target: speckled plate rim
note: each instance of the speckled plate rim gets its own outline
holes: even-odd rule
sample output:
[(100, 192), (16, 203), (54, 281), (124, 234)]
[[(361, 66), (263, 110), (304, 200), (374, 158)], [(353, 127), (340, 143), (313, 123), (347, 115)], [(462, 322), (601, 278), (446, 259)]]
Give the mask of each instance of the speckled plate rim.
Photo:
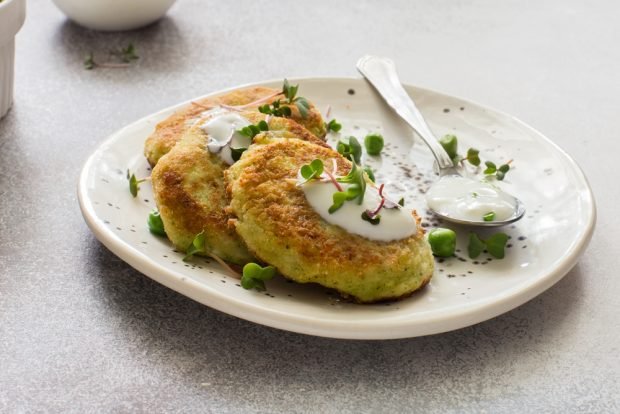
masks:
[[(454, 310), (434, 311), (432, 317), (409, 319), (403, 317), (377, 321), (353, 320), (345, 322), (313, 318), (310, 314), (304, 317), (248, 303), (229, 296), (166, 268), (153, 261), (149, 256), (132, 247), (101, 222), (87, 193), (87, 180), (89, 172), (98, 156), (135, 125), (174, 110), (202, 98), (223, 94), (236, 89), (255, 86), (271, 86), (280, 84), (282, 80), (268, 80), (260, 82), (238, 85), (194, 98), (150, 114), (119, 130), (106, 139), (87, 160), (80, 175), (78, 186), (78, 200), (84, 219), (99, 241), (112, 252), (135, 269), (161, 284), (205, 305), (226, 313), (249, 321), (284, 330), (318, 336), (346, 339), (394, 339), (430, 335), (466, 327), (496, 317), (521, 305), (545, 291), (564, 277), (575, 265), (591, 239), (596, 221), (596, 208), (593, 193), (585, 175), (576, 162), (561, 148), (541, 133), (513, 116), (466, 99), (411, 85), (404, 85), (423, 92), (461, 101), (510, 119), (529, 131), (532, 135), (552, 146), (574, 171), (584, 191), (586, 223), (576, 240), (548, 273), (494, 296), (487, 301), (459, 309), (457, 315)], [(315, 81), (365, 82), (362, 78), (348, 77), (302, 77), (290, 78), (290, 82)]]

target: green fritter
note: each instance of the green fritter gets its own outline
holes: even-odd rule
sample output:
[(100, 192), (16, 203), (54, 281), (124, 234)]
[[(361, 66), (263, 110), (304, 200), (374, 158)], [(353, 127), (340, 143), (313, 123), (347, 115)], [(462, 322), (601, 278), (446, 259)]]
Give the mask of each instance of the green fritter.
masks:
[(316, 283), (336, 290), (346, 297), (350, 297), (362, 304), (405, 297), (427, 284), (433, 274), (434, 260), (416, 212), (412, 213), (417, 223), (417, 233), (405, 239), (388, 242), (375, 241), (347, 232), (338, 226), (327, 223), (308, 203), (302, 189), (296, 184), (299, 167), (319, 158), (327, 165), (331, 165), (331, 158), (336, 160), (341, 175), (351, 170), (351, 163), (332, 149), (299, 140), (274, 140), (268, 132), (255, 138), (254, 142), (239, 161), (226, 171), (227, 190), (231, 198), (230, 211), (236, 218), (231, 221), (251, 252), (259, 259), (276, 267), (283, 276), (300, 283)]
[[(200, 119), (203, 113), (220, 105), (224, 105), (240, 107), (244, 110), (251, 110), (258, 112), (258, 106), (266, 103), (270, 103), (283, 97), (280, 90), (258, 86), (236, 90), (219, 96), (198, 100), (177, 111), (164, 120), (157, 124), (154, 131), (145, 141), (144, 154), (151, 166), (155, 166), (160, 158), (171, 150), (196, 120)], [(295, 105), (291, 106), (291, 118), (318, 138), (324, 138), (326, 133), (324, 122), (320, 113), (310, 102), (310, 108), (306, 116), (302, 117)]]
[[(255, 260), (229, 223), (229, 217), (225, 211), (228, 205), (223, 174), (228, 165), (216, 154), (211, 153), (207, 148), (208, 136), (201, 128), (202, 123), (191, 127), (171, 150), (158, 161), (152, 172), (152, 182), (155, 200), (167, 234), (172, 243), (180, 250), (185, 252), (196, 235), (204, 231), (207, 255), (212, 254), (226, 261), (238, 264), (242, 264)], [(273, 135), (280, 138), (296, 137), (312, 141), (319, 145), (327, 145), (294, 121), (290, 119), (269, 116), (268, 124)], [(266, 115), (253, 111), (239, 113), (252, 124), (265, 120)]]

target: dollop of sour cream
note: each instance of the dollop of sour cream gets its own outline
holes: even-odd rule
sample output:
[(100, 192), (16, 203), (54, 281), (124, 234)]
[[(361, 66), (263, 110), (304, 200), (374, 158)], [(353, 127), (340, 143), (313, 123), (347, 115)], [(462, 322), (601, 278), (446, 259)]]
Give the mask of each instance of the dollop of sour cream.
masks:
[(447, 175), (440, 178), (438, 182), (434, 183), (426, 194), (427, 205), (433, 210), (442, 215), (456, 219), (483, 222), (483, 216), (491, 212), (495, 214), (494, 220), (499, 221), (506, 220), (513, 216), (516, 206), (516, 199), (510, 195), (487, 183), (455, 175)]
[(217, 154), (227, 165), (231, 165), (235, 162), (232, 157), (231, 148), (247, 148), (251, 143), (251, 139), (237, 132), (240, 129), (249, 125), (249, 121), (242, 117), (237, 113), (220, 109), (211, 112), (212, 117), (202, 124), (201, 128), (208, 136), (208, 140), (207, 147), (209, 152)]
[[(336, 211), (330, 214), (328, 210), (333, 203), (333, 195), (337, 190), (333, 183), (316, 180), (303, 183), (304, 179), (300, 176), (298, 182), (302, 189), (309, 204), (326, 222), (340, 227), (350, 233), (356, 234), (371, 240), (386, 241), (400, 240), (409, 237), (417, 232), (417, 226), (412, 214), (412, 210), (401, 207), (389, 209), (383, 207), (379, 213), (381, 217), (380, 223), (374, 225), (360, 217), (365, 210), (374, 211), (379, 205), (381, 198), (376, 187), (367, 186), (363, 202), (359, 205), (356, 200), (346, 202)], [(348, 184), (341, 184), (344, 191), (348, 188)]]

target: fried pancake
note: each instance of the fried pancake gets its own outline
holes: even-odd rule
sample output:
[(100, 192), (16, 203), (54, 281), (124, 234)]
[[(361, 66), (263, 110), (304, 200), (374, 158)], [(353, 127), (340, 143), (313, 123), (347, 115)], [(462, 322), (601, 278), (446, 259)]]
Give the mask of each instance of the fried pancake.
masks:
[[(282, 98), (282, 95), (277, 95), (279, 90), (259, 86), (244, 89), (236, 90), (220, 96), (198, 100), (176, 112), (156, 125), (155, 130), (145, 141), (144, 154), (151, 166), (155, 166), (160, 158), (171, 150), (193, 123), (200, 118), (202, 113), (220, 105), (239, 106), (248, 106), (244, 109), (257, 111), (258, 106)], [(326, 133), (325, 126), (320, 113), (312, 104), (306, 117), (302, 117), (295, 105), (291, 107), (292, 113), (290, 118), (319, 138), (323, 138)]]
[(351, 164), (333, 149), (298, 140), (274, 140), (268, 132), (256, 137), (254, 143), (244, 154), (242, 158), (225, 172), (228, 192), (231, 198), (230, 211), (236, 218), (231, 221), (251, 252), (259, 259), (276, 267), (285, 277), (300, 283), (317, 283), (340, 292), (344, 296), (365, 303), (398, 298), (406, 296), (427, 284), (433, 274), (434, 260), (416, 212), (412, 213), (417, 223), (417, 233), (405, 239), (388, 242), (375, 241), (347, 232), (338, 226), (327, 223), (308, 203), (302, 190), (297, 184), (297, 175), (301, 166), (319, 158), (327, 165), (330, 159), (336, 159), (341, 174), (350, 170)]
[[(155, 200), (169, 238), (179, 250), (186, 251), (197, 234), (204, 231), (207, 254), (213, 254), (231, 263), (242, 264), (255, 260), (234, 230), (228, 224), (229, 217), (224, 210), (228, 205), (223, 174), (228, 165), (216, 154), (210, 153), (207, 147), (208, 136), (201, 128), (202, 122), (191, 127), (182, 138), (167, 154), (160, 158), (152, 172), (152, 182)], [(322, 141), (290, 118), (269, 117), (268, 124), (272, 135), (277, 138), (299, 138), (314, 142), (317, 145), (327, 145)], [(253, 124), (265, 119), (267, 115), (254, 111), (247, 111), (239, 114)]]

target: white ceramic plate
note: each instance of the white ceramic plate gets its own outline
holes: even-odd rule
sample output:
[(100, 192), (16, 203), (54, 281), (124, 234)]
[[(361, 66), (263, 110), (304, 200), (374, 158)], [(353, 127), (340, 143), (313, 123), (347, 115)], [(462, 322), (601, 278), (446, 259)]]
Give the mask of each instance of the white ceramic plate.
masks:
[[(511, 237), (505, 260), (494, 260), (485, 254), (473, 262), (466, 255), (467, 228), (455, 228), (460, 235), (458, 257), (438, 261), (433, 279), (426, 288), (407, 299), (386, 304), (358, 305), (342, 301), (332, 292), (318, 286), (299, 285), (277, 278), (267, 283), (268, 291), (263, 293), (245, 290), (217, 264), (200, 258), (186, 264), (167, 240), (150, 235), (146, 223), (148, 213), (155, 207), (149, 183), (142, 184), (138, 199), (130, 196), (126, 175), (127, 168), (141, 178), (149, 175), (148, 165), (142, 154), (144, 140), (158, 122), (186, 103), (169, 108), (131, 124), (111, 136), (86, 162), (79, 183), (79, 201), (85, 220), (100, 241), (128, 264), (157, 281), (199, 302), (232, 315), (269, 326), (301, 333), (338, 338), (379, 339), (410, 337), (443, 332), (471, 325), (499, 315), (524, 303), (556, 283), (573, 267), (591, 238), (596, 216), (593, 196), (584, 175), (572, 159), (544, 136), (512, 117), (467, 101), (408, 85), (407, 90), (414, 99), (436, 134), (454, 133), (458, 136), (462, 152), (471, 146), (480, 149), (482, 158), (499, 162), (514, 159), (513, 166), (502, 186), (523, 200), (528, 210), (524, 219), (504, 229)], [(362, 138), (368, 130), (381, 130), (388, 144), (381, 159), (366, 160), (375, 168), (383, 166), (377, 181), (388, 183), (389, 194), (396, 195), (408, 190), (407, 204), (416, 206), (429, 229), (439, 223), (426, 212), (421, 194), (435, 178), (430, 153), (383, 103), (366, 82), (360, 79), (295, 79), (300, 85), (299, 94), (313, 100), (321, 110), (331, 104), (331, 114), (344, 124), (343, 135), (352, 134)], [(280, 88), (280, 80), (262, 84)]]

